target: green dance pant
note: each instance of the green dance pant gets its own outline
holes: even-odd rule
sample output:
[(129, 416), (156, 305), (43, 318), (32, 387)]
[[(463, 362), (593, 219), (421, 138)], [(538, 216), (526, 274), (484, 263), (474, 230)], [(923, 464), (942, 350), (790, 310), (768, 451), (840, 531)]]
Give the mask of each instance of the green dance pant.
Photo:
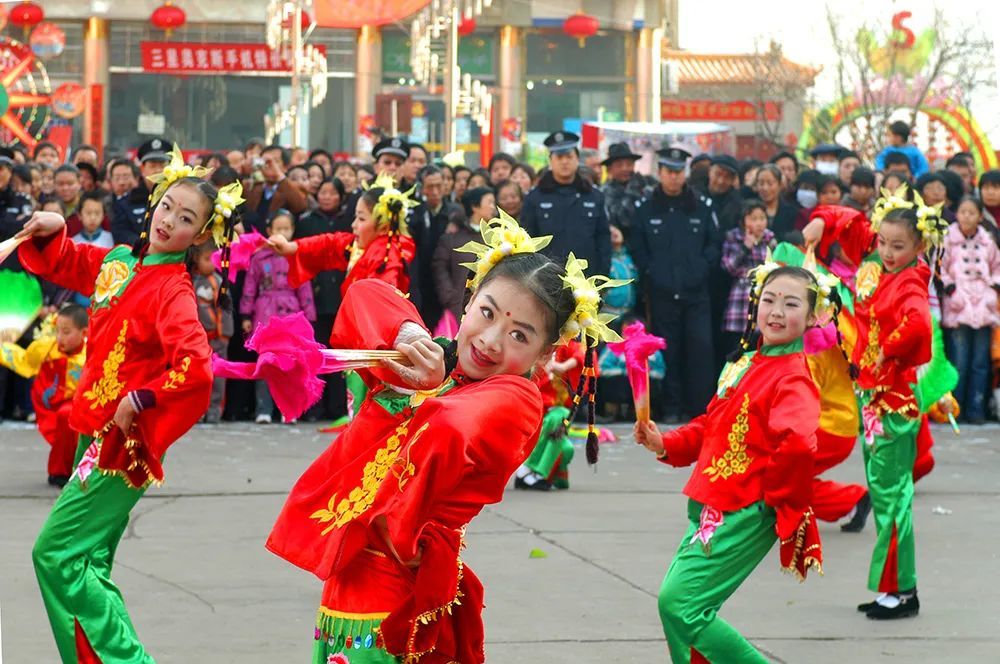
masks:
[(916, 452), (916, 440), (920, 427), (920, 418), (908, 418), (892, 412), (881, 417), (882, 433), (876, 433), (873, 445), (863, 445), (866, 474), (877, 536), (870, 567), (868, 585), (870, 590), (878, 592), (908, 592), (916, 587), (915, 546), (912, 511), (914, 492), (913, 469)]
[(710, 549), (707, 553), (700, 541), (690, 542), (699, 528), (702, 505), (690, 499), (688, 506), (689, 525), (659, 590), (658, 607), (672, 661), (678, 663), (700, 662), (754, 664), (767, 664), (767, 659), (718, 614), (720, 608), (765, 557), (777, 539), (774, 511), (759, 502), (734, 512), (724, 512), (723, 520), (710, 539)]
[[(145, 491), (131, 488), (117, 475), (103, 475), (96, 467), (88, 478), (86, 489), (75, 475), (61, 492), (35, 543), (32, 555), (37, 578), (61, 659), (66, 664), (94, 661), (87, 651), (91, 648), (103, 664), (135, 664), (155, 661), (145, 652), (127, 612), (122, 596), (110, 576), (117, 546), (127, 526), (130, 511)], [(91, 437), (80, 436), (76, 463), (92, 441)]]
[(566, 407), (557, 406), (549, 409), (543, 419), (539, 436), (533, 451), (525, 463), (529, 469), (551, 482), (556, 488), (569, 489), (568, 468), (574, 454), (574, 448), (563, 426), (563, 422), (569, 415), (569, 411)]

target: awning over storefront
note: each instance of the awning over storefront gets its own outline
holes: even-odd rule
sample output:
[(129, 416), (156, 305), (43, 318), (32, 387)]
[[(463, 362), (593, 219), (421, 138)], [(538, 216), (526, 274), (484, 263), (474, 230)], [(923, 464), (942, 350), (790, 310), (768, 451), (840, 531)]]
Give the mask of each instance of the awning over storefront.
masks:
[(604, 155), (612, 142), (627, 142), (634, 153), (643, 155), (643, 159), (637, 162), (637, 170), (646, 173), (655, 172), (655, 150), (670, 145), (682, 145), (693, 155), (724, 153), (733, 154), (735, 147), (735, 138), (731, 127), (713, 122), (676, 122), (654, 123), (624, 122), (584, 122), (582, 132), (582, 144), (584, 148), (596, 149)]

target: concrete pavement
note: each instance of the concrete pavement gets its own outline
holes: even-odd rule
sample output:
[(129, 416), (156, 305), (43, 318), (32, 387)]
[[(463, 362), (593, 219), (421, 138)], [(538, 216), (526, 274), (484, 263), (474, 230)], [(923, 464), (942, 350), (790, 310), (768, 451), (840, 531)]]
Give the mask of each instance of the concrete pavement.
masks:
[[(166, 462), (167, 482), (140, 501), (118, 554), (115, 576), (141, 637), (159, 663), (289, 663), (309, 661), (314, 614), (321, 582), (264, 551), (262, 544), (292, 482), (330, 439), (309, 426), (259, 426), (241, 423), (198, 427), (173, 448)], [(656, 592), (685, 526), (685, 499), (679, 493), (690, 471), (666, 468), (628, 440), (604, 447), (596, 473), (586, 468), (581, 455), (571, 468), (572, 490), (542, 494), (509, 491), (503, 503), (486, 509), (470, 529), (466, 559), (486, 585), (487, 661), (501, 663), (668, 662), (656, 610)], [(830, 664), (862, 662), (1000, 662), (1000, 598), (994, 583), (1000, 564), (1000, 427), (967, 428), (959, 438), (943, 427), (935, 430), (937, 467), (918, 487), (915, 510), (922, 613), (917, 619), (878, 624), (855, 612), (854, 605), (872, 596), (864, 587), (874, 531), (851, 536), (824, 524), (825, 575), (800, 584), (778, 571), (777, 548), (721, 611), (724, 616), (776, 662)], [(57, 662), (57, 657), (30, 563), (30, 547), (57, 493), (43, 483), (47, 447), (31, 426), (0, 424), (0, 610), (4, 661), (10, 664)], [(863, 482), (859, 449), (831, 478)], [(548, 557), (529, 558), (532, 549), (542, 549)]]

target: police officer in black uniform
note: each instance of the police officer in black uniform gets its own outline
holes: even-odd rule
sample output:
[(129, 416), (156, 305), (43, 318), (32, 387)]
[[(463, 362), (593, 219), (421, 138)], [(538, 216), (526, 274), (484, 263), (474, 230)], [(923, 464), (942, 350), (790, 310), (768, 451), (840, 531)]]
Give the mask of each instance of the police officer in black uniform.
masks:
[(138, 239), (142, 226), (150, 191), (147, 177), (162, 172), (169, 160), (167, 153), (172, 147), (165, 138), (153, 138), (139, 146), (137, 152), (140, 174), (138, 185), (124, 196), (116, 197), (111, 203), (111, 220), (112, 234), (116, 244), (133, 245)]
[(704, 412), (714, 390), (716, 374), (713, 356), (713, 335), (709, 289), (711, 270), (719, 263), (721, 242), (710, 209), (702, 203), (694, 189), (687, 183), (685, 169), (691, 154), (679, 146), (657, 151), (659, 185), (637, 210), (629, 240), (631, 253), (639, 272), (649, 306), (654, 334), (666, 339), (666, 371), (663, 414), (668, 423), (696, 416)]
[(607, 274), (610, 270), (611, 249), (609, 224), (606, 214), (603, 194), (586, 179), (578, 174), (579, 163), (578, 134), (566, 131), (551, 133), (543, 142), (549, 151), (549, 168), (542, 176), (537, 185), (525, 198), (520, 221), (521, 226), (533, 236), (553, 235), (552, 242), (542, 251), (562, 264), (571, 251), (576, 257), (589, 261), (588, 274)]

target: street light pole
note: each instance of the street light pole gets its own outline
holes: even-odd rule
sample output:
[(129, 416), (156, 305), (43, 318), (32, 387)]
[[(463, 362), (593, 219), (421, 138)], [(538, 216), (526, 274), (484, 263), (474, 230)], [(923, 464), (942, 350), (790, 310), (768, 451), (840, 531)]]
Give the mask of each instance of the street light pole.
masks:
[(291, 36), (292, 65), (291, 82), (290, 107), (292, 114), (291, 120), (292, 140), (293, 147), (301, 146), (299, 103), (301, 92), (300, 74), (302, 67), (302, 28), (301, 24), (302, 14), (302, 5), (296, 0), (292, 17)]
[(459, 88), (457, 51), (458, 43), (459, 8), (457, 2), (451, 7), (449, 20), (447, 26), (445, 70), (444, 83), (445, 115), (444, 133), (445, 153), (454, 152), (457, 148), (457, 132), (455, 116), (458, 110), (458, 92)]

